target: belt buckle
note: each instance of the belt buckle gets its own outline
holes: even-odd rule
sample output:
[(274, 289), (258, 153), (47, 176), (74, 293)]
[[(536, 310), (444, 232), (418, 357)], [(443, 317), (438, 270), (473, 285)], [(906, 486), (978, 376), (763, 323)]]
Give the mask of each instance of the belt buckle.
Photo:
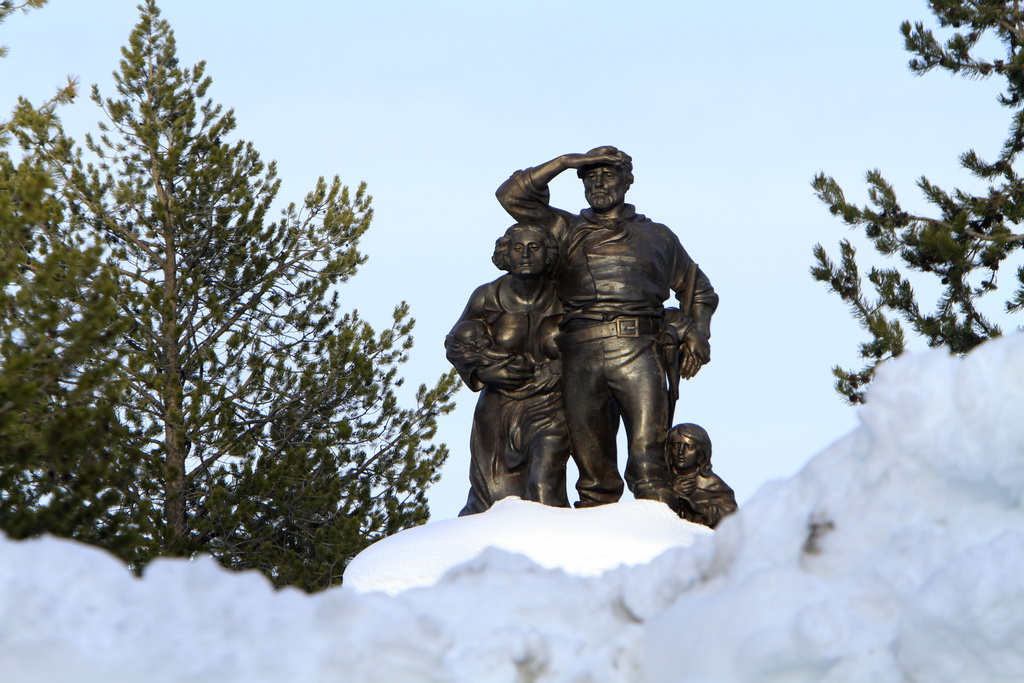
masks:
[(638, 318), (616, 318), (615, 320), (617, 332), (617, 336), (622, 337), (639, 337)]

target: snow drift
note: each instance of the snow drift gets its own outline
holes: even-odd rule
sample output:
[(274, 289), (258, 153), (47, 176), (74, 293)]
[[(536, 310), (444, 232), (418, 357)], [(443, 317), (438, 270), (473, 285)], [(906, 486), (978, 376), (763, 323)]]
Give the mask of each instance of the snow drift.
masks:
[[(961, 362), (940, 351), (904, 357), (883, 367), (860, 414), (861, 426), (813, 459), (796, 477), (767, 485), (740, 512), (724, 520), (713, 535), (697, 535), (690, 546), (673, 548), (648, 562), (586, 577), (544, 567), (520, 554), (492, 548), (447, 571), (435, 584), (391, 595), (341, 588), (310, 597), (295, 590), (274, 591), (262, 576), (221, 571), (210, 559), (156, 561), (139, 581), (100, 550), (52, 538), (15, 543), (0, 537), (0, 676), (4, 681), (113, 680), (579, 681), (840, 681), (1024, 681), (1024, 428), (1024, 335), (987, 343)], [(783, 433), (766, 440), (766, 451), (743, 457), (771, 458), (773, 445), (787, 442)]]
[(490, 546), (524, 555), (542, 567), (557, 568), (576, 576), (596, 576), (622, 565), (630, 566), (649, 562), (670, 548), (691, 546), (696, 538), (713, 534), (711, 529), (681, 519), (664, 504), (652, 501), (635, 501), (584, 509), (558, 509), (510, 497), (500, 501), (484, 514), (441, 521), (406, 530), (377, 542), (352, 560), (345, 572), (345, 588), (362, 592), (379, 591), (395, 594), (414, 587), (434, 585), (450, 570), (476, 557)]

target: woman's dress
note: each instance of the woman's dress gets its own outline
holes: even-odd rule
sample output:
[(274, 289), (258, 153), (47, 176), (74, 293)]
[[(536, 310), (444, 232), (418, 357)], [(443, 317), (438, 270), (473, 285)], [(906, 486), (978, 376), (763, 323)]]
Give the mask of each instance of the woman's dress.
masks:
[[(507, 275), (476, 289), (460, 319), (446, 339), (447, 356), (468, 386), (480, 394), (475, 411), (471, 439), (470, 493), (460, 516), (484, 511), (497, 501), (507, 496), (515, 496), (549, 505), (567, 507), (565, 468), (571, 451), (562, 406), (558, 352), (554, 341), (562, 310), (551, 283), (546, 281), (532, 303), (525, 305), (511, 291), (511, 275)], [(480, 368), (510, 365), (532, 368), (532, 376), (514, 388), (501, 388), (483, 383), (478, 375)]]

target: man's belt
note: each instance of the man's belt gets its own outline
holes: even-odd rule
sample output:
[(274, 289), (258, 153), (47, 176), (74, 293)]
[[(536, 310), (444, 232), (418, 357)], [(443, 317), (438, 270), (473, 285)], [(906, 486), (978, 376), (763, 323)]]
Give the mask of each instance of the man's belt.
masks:
[(636, 338), (647, 335), (657, 335), (661, 333), (662, 323), (660, 319), (648, 317), (619, 317), (608, 322), (596, 323), (568, 333), (564, 332), (558, 336), (557, 341), (559, 345), (569, 346), (600, 339), (611, 338)]

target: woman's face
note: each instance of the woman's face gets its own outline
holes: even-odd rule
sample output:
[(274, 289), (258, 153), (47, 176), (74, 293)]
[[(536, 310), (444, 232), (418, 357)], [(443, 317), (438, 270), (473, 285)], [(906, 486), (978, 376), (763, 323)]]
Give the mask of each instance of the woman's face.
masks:
[(545, 244), (544, 236), (534, 229), (521, 229), (513, 232), (508, 248), (510, 271), (513, 276), (524, 278), (539, 277), (545, 273), (548, 254)]

